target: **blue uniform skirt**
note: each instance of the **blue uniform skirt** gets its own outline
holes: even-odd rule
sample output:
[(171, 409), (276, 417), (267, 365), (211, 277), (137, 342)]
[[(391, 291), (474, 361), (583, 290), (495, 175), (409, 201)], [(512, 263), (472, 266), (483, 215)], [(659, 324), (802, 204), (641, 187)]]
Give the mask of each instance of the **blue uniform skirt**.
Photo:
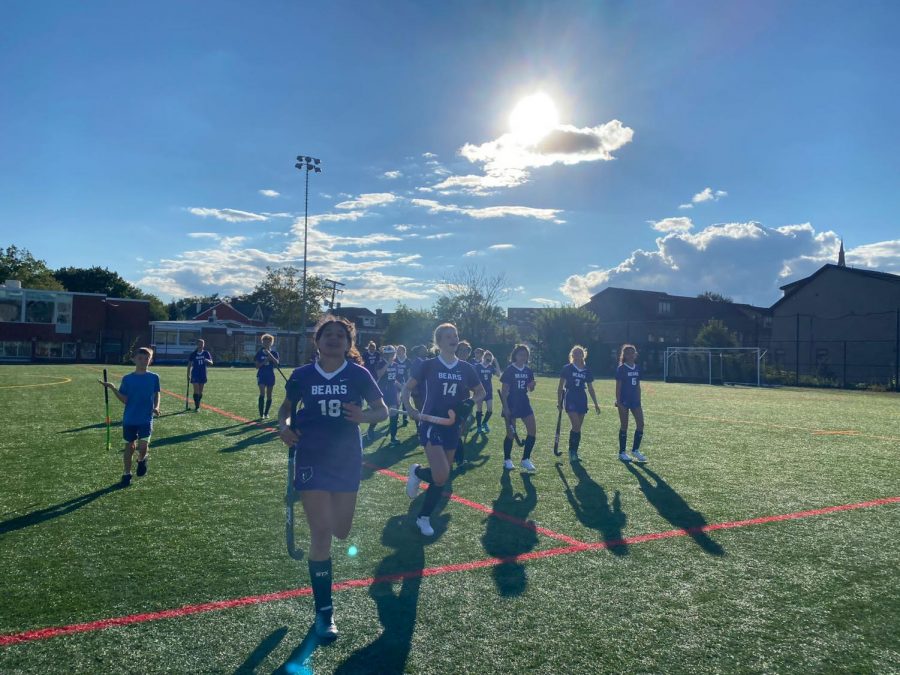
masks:
[(577, 392), (573, 391), (566, 391), (564, 401), (564, 409), (567, 413), (571, 412), (581, 414), (586, 414), (588, 410), (588, 404), (586, 392), (581, 391)]
[(318, 490), (330, 492), (358, 492), (361, 480), (362, 462), (362, 451), (361, 438), (357, 429), (357, 439), (341, 439), (341, 442), (325, 439), (318, 443), (311, 439), (302, 439), (296, 446), (297, 450), (295, 467), (294, 486), (297, 491)]

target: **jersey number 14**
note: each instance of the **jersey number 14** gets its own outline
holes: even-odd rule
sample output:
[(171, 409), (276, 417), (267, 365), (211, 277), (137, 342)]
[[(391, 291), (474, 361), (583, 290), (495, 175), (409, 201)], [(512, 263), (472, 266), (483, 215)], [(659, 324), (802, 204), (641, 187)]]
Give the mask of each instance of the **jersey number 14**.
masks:
[(451, 383), (443, 382), (443, 396), (455, 396), (457, 392), (457, 383)]

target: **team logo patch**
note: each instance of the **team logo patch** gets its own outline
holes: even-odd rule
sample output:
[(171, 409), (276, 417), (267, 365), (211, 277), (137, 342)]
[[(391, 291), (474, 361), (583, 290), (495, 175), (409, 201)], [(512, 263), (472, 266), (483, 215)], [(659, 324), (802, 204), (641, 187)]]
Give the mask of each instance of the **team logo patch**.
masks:
[(304, 467), (302, 466), (298, 466), (297, 471), (297, 480), (301, 483), (307, 483), (312, 479), (313, 475), (313, 467), (309, 466)]

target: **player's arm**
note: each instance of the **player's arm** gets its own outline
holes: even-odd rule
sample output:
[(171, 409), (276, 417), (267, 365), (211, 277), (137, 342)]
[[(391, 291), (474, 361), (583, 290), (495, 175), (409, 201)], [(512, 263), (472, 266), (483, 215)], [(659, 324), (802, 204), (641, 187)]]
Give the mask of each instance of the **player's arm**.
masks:
[(272, 364), (277, 366), (280, 365), (280, 360), (272, 354), (272, 352), (266, 349), (265, 353), (268, 359)]
[(499, 394), (501, 400), (502, 412), (502, 416), (506, 416), (508, 413), (508, 409), (507, 400), (509, 392), (509, 383), (503, 382)]
[(297, 443), (299, 439), (298, 435), (291, 427), (291, 416), (294, 405), (290, 398), (286, 397), (279, 409), (278, 414), (278, 420), (279, 436), (285, 444), (291, 446)]
[(419, 420), (419, 412), (413, 405), (411, 401), (411, 391), (417, 387), (418, 383), (414, 377), (410, 376), (403, 385), (401, 392), (401, 400), (406, 411), (413, 420)]
[(565, 378), (566, 377), (562, 376), (559, 378), (557, 394), (558, 409), (562, 409), (562, 404), (565, 392)]
[(367, 399), (368, 407), (365, 411), (360, 406), (353, 403), (343, 403), (344, 418), (351, 422), (359, 424), (374, 424), (384, 420), (388, 417), (389, 413), (388, 409), (382, 397), (379, 395)]
[(476, 405), (482, 402), (486, 396), (486, 391), (484, 385), (479, 383), (477, 386), (472, 389), (473, 395), (473, 401)]
[(159, 391), (155, 391), (153, 398), (153, 413), (156, 417), (160, 415), (160, 398), (161, 396)]
[(127, 402), (127, 395), (123, 394), (117, 389), (113, 383), (108, 381), (98, 380), (102, 385), (113, 392), (117, 399), (124, 404), (128, 403)]
[(595, 409), (598, 414), (600, 413), (600, 409), (595, 391), (591, 382), (587, 382), (587, 388), (593, 401)]
[(212, 360), (211, 355), (205, 359), (206, 363), (210, 366), (214, 365)]

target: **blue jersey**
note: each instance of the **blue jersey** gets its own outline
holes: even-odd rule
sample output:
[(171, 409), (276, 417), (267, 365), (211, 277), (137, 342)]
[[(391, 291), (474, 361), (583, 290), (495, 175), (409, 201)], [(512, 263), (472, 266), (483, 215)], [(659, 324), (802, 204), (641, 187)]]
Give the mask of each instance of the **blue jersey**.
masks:
[(382, 361), (381, 355), (377, 350), (374, 352), (370, 352), (367, 350), (362, 353), (363, 362), (366, 369), (374, 376), (377, 372), (379, 362)]
[(528, 402), (528, 384), (535, 381), (534, 373), (527, 365), (520, 368), (511, 363), (502, 374), (500, 379), (501, 383), (509, 385), (509, 391), (507, 397), (507, 401), (510, 407), (513, 407), (520, 402)]
[(409, 376), (412, 363), (408, 358), (401, 361), (395, 358), (394, 364), (396, 364), (397, 372), (397, 381), (401, 384), (405, 383)]
[(488, 366), (483, 365), (483, 362), (480, 362), (474, 366), (481, 382), (487, 392), (492, 392), (492, 379), (496, 370), (496, 366), (493, 362)]
[(211, 360), (211, 355), (207, 350), (199, 351), (195, 350), (188, 358), (188, 362), (191, 364), (192, 376), (199, 376), (206, 377), (207, 364), (206, 360)]
[(417, 380), (417, 386), (410, 392), (416, 397), (420, 396), (424, 390), (421, 381), (415, 378), (415, 374), (419, 372), (426, 359), (419, 357), (415, 357), (412, 361), (408, 371), (407, 380), (411, 377)]
[(620, 384), (620, 397), (618, 402), (628, 407), (638, 407), (641, 405), (640, 376), (639, 368), (637, 364), (630, 366), (624, 363), (618, 367), (616, 374), (616, 379)]
[[(271, 362), (263, 349), (260, 349), (255, 356), (255, 363), (259, 364), (258, 372), (258, 376), (264, 379), (274, 379), (275, 364)], [(271, 354), (276, 360), (280, 360), (279, 353), (275, 350), (269, 350)]]
[(153, 406), (155, 394), (160, 391), (160, 377), (155, 373), (148, 371), (144, 373), (133, 372), (124, 376), (118, 389), (121, 394), (127, 397), (123, 418), (123, 425), (136, 426), (150, 424), (153, 418)]
[(346, 361), (339, 369), (331, 373), (324, 372), (318, 362), (302, 366), (294, 370), (285, 386), (287, 397), (295, 408), (300, 403), (300, 409), (291, 413), (292, 428), (300, 434), (299, 448), (362, 448), (358, 424), (348, 421), (344, 416), (343, 403), (352, 403), (362, 406), (363, 402), (375, 403), (382, 398), (381, 393), (369, 372), (361, 366)]
[(448, 417), (449, 410), (458, 403), (470, 398), (470, 390), (477, 388), (479, 384), (479, 378), (471, 364), (457, 359), (451, 366), (438, 356), (424, 361), (414, 367), (412, 376), (421, 386), (423, 401), (420, 412), (439, 417)]
[(399, 403), (399, 388), (402, 384), (399, 379), (399, 370), (397, 362), (395, 361), (386, 366), (384, 373), (378, 381), (378, 385), (383, 395), (385, 402), (391, 407), (396, 407)]
[(566, 396), (575, 395), (586, 396), (586, 385), (593, 382), (594, 378), (590, 370), (587, 367), (579, 369), (574, 363), (569, 363), (561, 369), (560, 378), (564, 380), (565, 386)]

